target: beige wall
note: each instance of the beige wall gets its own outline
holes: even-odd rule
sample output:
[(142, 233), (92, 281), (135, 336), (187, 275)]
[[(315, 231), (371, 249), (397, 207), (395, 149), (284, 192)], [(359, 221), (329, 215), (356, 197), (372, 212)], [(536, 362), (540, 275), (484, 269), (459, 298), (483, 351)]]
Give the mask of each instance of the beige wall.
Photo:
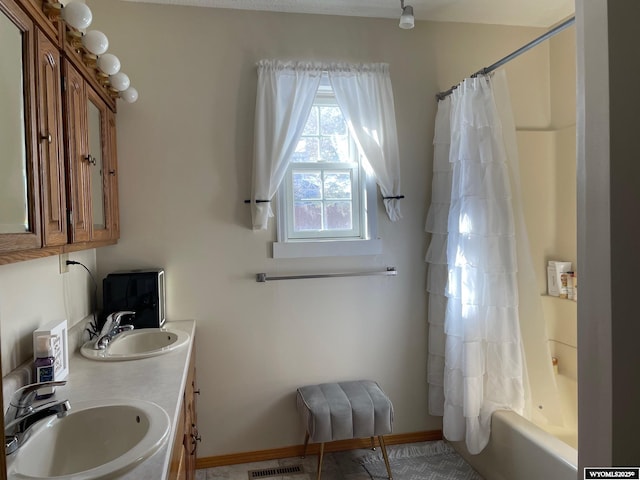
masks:
[[(119, 105), (118, 124), (122, 233), (120, 244), (97, 252), (100, 274), (126, 267), (161, 265), (167, 269), (168, 318), (195, 318), (198, 326), (199, 427), (203, 437), (201, 457), (301, 444), (302, 438), (295, 409), (295, 387), (308, 383), (366, 377), (377, 379), (395, 403), (396, 433), (438, 429), (442, 423), (426, 414), (426, 327), (425, 264), (426, 237), (423, 228), (430, 191), (434, 94), (539, 35), (541, 30), (419, 22), (413, 31), (398, 30), (396, 20), (296, 15), (136, 4), (100, 0), (88, 2), (94, 12), (94, 26), (108, 33), (112, 47), (141, 95), (136, 105)], [(381, 214), (378, 225), (385, 252), (377, 257), (310, 260), (272, 260), (269, 255), (275, 231), (251, 232), (249, 211), (242, 201), (249, 196), (256, 82), (255, 62), (262, 58), (333, 60), (390, 63), (400, 141), (404, 219), (393, 225)], [(508, 66), (517, 90), (527, 93), (518, 99), (517, 125), (542, 128), (550, 124), (548, 47)], [(255, 283), (255, 273), (306, 273), (387, 267), (397, 266), (398, 278), (363, 278)]]
[[(31, 358), (33, 353), (32, 332), (44, 324), (54, 321), (67, 319), (69, 329), (92, 312), (94, 285), (86, 271), (79, 265), (69, 266), (69, 272), (60, 275), (59, 256), (52, 256), (40, 259), (0, 266), (0, 315), (2, 362), (2, 374), (4, 375), (25, 361)], [(92, 271), (96, 271), (95, 249), (71, 254), (69, 259), (81, 262)]]

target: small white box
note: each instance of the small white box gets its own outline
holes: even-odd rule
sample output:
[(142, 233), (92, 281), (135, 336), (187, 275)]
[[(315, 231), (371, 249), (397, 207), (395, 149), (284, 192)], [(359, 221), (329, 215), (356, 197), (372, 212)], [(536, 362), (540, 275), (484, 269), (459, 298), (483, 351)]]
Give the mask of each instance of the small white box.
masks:
[(550, 296), (559, 296), (559, 287), (557, 282), (556, 267), (554, 261), (549, 261), (547, 268), (547, 272), (548, 294)]
[(49, 323), (33, 332), (33, 337), (34, 359), (35, 360), (36, 345), (37, 337), (47, 335), (53, 336), (52, 344), (54, 351), (54, 381), (63, 380), (67, 378), (69, 372), (68, 349), (68, 344), (67, 319), (60, 321), (54, 321)]

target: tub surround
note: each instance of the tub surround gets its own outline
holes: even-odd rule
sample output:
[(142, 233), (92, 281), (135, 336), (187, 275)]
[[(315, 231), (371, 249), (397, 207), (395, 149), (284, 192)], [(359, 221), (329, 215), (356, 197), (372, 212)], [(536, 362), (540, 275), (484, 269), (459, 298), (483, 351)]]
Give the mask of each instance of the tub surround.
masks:
[[(167, 478), (176, 429), (180, 418), (183, 394), (186, 383), (190, 357), (192, 352), (195, 327), (195, 321), (191, 320), (166, 322), (165, 327), (189, 333), (190, 339), (187, 344), (167, 354), (145, 359), (117, 362), (101, 362), (85, 359), (76, 347), (69, 358), (70, 372), (65, 386), (57, 388), (56, 399), (69, 399), (72, 410), (75, 402), (111, 399), (135, 399), (146, 400), (157, 404), (168, 413), (171, 423), (171, 431), (165, 444), (147, 460), (117, 478), (124, 480), (162, 480)], [(5, 386), (9, 378), (5, 378), (4, 382)]]

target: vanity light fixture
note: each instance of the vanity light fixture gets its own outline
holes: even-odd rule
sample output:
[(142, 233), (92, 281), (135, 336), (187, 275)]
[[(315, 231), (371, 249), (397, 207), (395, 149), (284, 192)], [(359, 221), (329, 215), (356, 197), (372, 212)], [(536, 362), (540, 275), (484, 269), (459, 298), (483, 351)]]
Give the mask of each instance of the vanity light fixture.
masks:
[(399, 27), (403, 29), (413, 29), (415, 24), (414, 18), (413, 7), (409, 5), (405, 6), (404, 4), (404, 0), (401, 0), (401, 7), (402, 11), (399, 23)]
[(43, 0), (42, 7), (44, 12), (51, 20), (64, 22), (68, 40), (74, 49), (80, 54), (85, 65), (89, 68), (95, 70), (97, 79), (109, 92), (114, 97), (119, 97), (129, 103), (135, 102), (139, 96), (136, 89), (130, 86), (130, 80), (128, 76), (120, 71), (121, 66), (120, 61), (115, 55), (108, 53), (109, 41), (106, 35), (100, 31), (94, 30), (83, 33), (91, 24), (93, 18), (91, 10), (86, 4), (75, 1), (70, 1), (63, 5), (59, 0)]
[(86, 4), (72, 1), (63, 6), (61, 12), (61, 16), (65, 23), (75, 29), (80, 30), (86, 29), (92, 23), (92, 12)]
[(138, 98), (138, 94), (137, 90), (133, 87), (130, 87), (120, 93), (120, 98), (124, 99), (126, 102), (130, 103), (134, 103)]
[(115, 55), (108, 53), (99, 56), (97, 62), (97, 66), (100, 71), (106, 75), (114, 75), (119, 72), (121, 65), (119, 59)]
[(104, 54), (108, 49), (109, 43), (108, 39), (106, 35), (100, 31), (96, 30), (92, 30), (85, 33), (82, 37), (81, 42), (85, 49), (91, 54), (98, 56)]
[(109, 82), (112, 88), (119, 92), (125, 91), (129, 88), (130, 84), (130, 80), (128, 76), (121, 71), (109, 77)]

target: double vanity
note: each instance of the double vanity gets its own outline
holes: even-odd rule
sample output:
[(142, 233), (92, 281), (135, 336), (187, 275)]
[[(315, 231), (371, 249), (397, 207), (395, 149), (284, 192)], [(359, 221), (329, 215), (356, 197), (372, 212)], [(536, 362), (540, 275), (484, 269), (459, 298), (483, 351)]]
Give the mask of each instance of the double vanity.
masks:
[(6, 457), (8, 478), (56, 478), (68, 480), (80, 480), (101, 478), (133, 480), (191, 479), (195, 477), (195, 457), (198, 440), (195, 411), (194, 321), (166, 322), (164, 329), (145, 329), (126, 331), (118, 335), (103, 349), (92, 349), (93, 342), (88, 342), (69, 356), (70, 371), (66, 384), (56, 387), (55, 395), (49, 400), (65, 407), (61, 415), (52, 414), (35, 424), (16, 451)]

